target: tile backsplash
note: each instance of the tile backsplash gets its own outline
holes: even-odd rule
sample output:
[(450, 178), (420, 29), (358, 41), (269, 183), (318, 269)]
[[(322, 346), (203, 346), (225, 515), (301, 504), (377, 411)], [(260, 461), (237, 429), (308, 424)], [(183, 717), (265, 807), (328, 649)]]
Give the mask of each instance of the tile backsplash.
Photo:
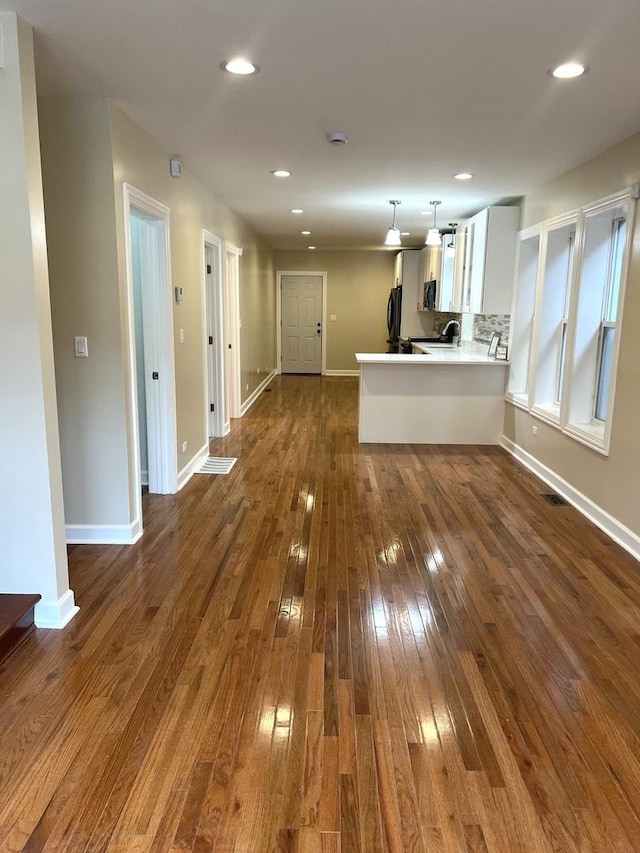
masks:
[(510, 314), (464, 314), (448, 312), (434, 312), (433, 319), (434, 333), (439, 333), (450, 319), (457, 319), (461, 324), (463, 340), (473, 340), (483, 343), (489, 343), (494, 332), (500, 333), (502, 343), (509, 343), (510, 331)]
[(509, 343), (510, 331), (510, 314), (474, 314), (473, 331), (473, 339), (477, 341), (489, 343), (494, 332), (499, 332), (501, 339), (501, 343)]

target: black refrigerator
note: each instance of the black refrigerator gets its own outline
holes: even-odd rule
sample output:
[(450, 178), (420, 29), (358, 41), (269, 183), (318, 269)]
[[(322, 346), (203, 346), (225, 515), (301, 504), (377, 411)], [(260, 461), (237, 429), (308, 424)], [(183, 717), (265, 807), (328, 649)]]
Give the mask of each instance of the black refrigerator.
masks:
[(387, 320), (388, 336), (387, 341), (388, 347), (387, 352), (392, 353), (399, 353), (400, 343), (401, 314), (402, 306), (402, 287), (399, 285), (391, 289), (387, 309)]

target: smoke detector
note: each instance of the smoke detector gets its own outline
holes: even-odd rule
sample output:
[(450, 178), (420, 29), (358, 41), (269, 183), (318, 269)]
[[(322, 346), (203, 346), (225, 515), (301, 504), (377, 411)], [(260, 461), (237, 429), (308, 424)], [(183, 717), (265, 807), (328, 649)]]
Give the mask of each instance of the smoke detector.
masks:
[(331, 144), (336, 145), (342, 145), (348, 143), (348, 138), (346, 134), (342, 132), (328, 132), (327, 135), (327, 139)]

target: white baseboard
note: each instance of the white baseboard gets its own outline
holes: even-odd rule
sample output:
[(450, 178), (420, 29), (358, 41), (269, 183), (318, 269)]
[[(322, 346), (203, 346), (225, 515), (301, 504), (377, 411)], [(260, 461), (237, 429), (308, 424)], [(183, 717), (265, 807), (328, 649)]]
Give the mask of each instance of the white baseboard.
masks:
[(274, 369), (253, 392), (245, 402), (241, 405), (241, 416), (243, 416), (277, 374), (276, 370)]
[(328, 376), (351, 376), (358, 377), (360, 374), (359, 370), (325, 370), (323, 375)]
[(640, 537), (596, 504), (590, 499), (510, 439), (502, 435), (502, 446), (524, 466), (551, 487), (618, 544), (640, 561)]
[(57, 629), (63, 629), (79, 611), (79, 607), (75, 605), (73, 590), (69, 590), (56, 601), (40, 600), (36, 605), (34, 611), (34, 619), (36, 627), (40, 628)]
[(66, 525), (66, 544), (124, 544), (131, 545), (138, 541), (142, 535), (142, 527), (139, 519), (127, 525), (76, 525), (70, 524)]
[(209, 446), (208, 443), (202, 446), (195, 455), (179, 473), (178, 476), (178, 492), (182, 489), (191, 478), (196, 471), (200, 468), (208, 456), (209, 454)]

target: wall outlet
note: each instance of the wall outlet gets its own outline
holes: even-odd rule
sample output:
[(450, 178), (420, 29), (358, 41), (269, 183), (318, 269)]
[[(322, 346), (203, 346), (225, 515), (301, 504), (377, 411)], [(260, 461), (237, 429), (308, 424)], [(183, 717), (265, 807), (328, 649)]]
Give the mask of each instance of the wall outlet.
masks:
[(336, 321), (337, 319), (337, 315), (335, 314), (331, 314), (330, 317), (330, 321)]
[(248, 391), (249, 389), (249, 384), (247, 383), (246, 382), (245, 389), (246, 390)]
[(538, 426), (534, 425), (532, 427), (532, 432), (533, 436), (537, 436), (538, 434)]
[(261, 370), (258, 366), (257, 370), (257, 374), (260, 375), (261, 371)]
[(179, 340), (180, 344), (184, 344), (185, 338), (184, 329), (180, 327), (179, 332)]
[(184, 441), (182, 444), (182, 452), (185, 453), (187, 452), (188, 446), (188, 441)]

